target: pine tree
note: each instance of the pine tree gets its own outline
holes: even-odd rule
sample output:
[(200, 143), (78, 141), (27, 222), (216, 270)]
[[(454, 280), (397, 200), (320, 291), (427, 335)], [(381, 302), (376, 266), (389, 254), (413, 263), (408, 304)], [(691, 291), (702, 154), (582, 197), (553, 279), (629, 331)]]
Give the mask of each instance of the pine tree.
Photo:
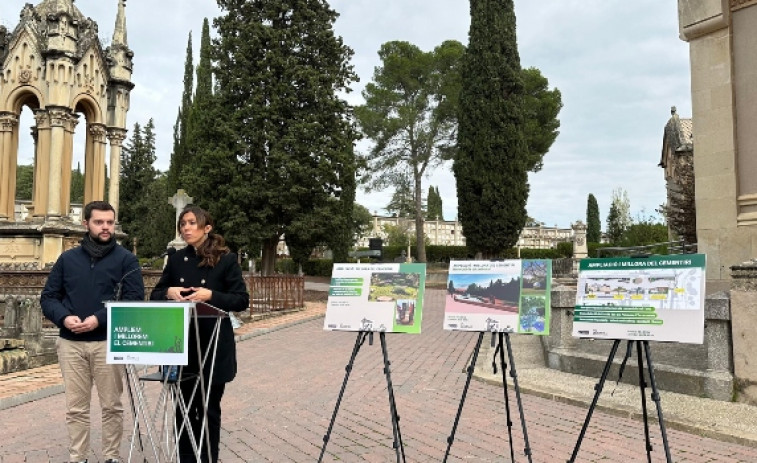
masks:
[(485, 258), (494, 257), (515, 244), (527, 218), (526, 205), (529, 190), (527, 173), (532, 164), (529, 150), (523, 130), (524, 122), (523, 106), (524, 90), (516, 38), (516, 24), (513, 0), (471, 0), (471, 21), (468, 49), (463, 59), (462, 74), (463, 80), (459, 112), (458, 151), (453, 167), (457, 183), (459, 217), (468, 247)]
[(423, 176), (445, 161), (451, 159), (455, 147), (456, 109), (460, 83), (459, 64), (465, 49), (458, 41), (446, 41), (432, 51), (424, 52), (414, 45), (404, 41), (392, 41), (383, 44), (378, 52), (383, 64), (374, 71), (373, 82), (368, 84), (363, 92), (366, 104), (355, 108), (355, 114), (362, 132), (375, 143), (365, 159), (367, 166), (365, 178), (369, 189), (380, 189), (397, 184), (407, 177), (410, 182), (414, 210), (410, 216), (415, 218), (416, 241), (421, 242), (416, 251), (419, 262), (425, 262), (426, 258), (423, 231), (424, 212), (422, 182)]
[(589, 194), (587, 201), (587, 210), (586, 214), (587, 230), (586, 240), (590, 243), (599, 243), (601, 239), (601, 224), (597, 200), (593, 194)]
[[(321, 211), (329, 210), (351, 215), (350, 191), (357, 165), (352, 143), (358, 138), (349, 121), (349, 105), (337, 94), (345, 90), (356, 77), (349, 62), (352, 52), (332, 30), (337, 14), (324, 1), (316, 0), (217, 0), (223, 14), (213, 21), (219, 35), (214, 41), (215, 74), (217, 82), (215, 107), (224, 122), (216, 125), (216, 147), (205, 145), (205, 163), (228, 165), (234, 170), (222, 172), (231, 180), (223, 180), (217, 189), (203, 198), (225, 210), (226, 235), (239, 245), (251, 248), (263, 244), (263, 273), (273, 272), (276, 245), (282, 235), (295, 240), (295, 233), (305, 228), (294, 224), (314, 224), (337, 234), (322, 218)], [(338, 226), (351, 226), (351, 220), (338, 220)], [(333, 203), (346, 203), (338, 208), (332, 208)]]

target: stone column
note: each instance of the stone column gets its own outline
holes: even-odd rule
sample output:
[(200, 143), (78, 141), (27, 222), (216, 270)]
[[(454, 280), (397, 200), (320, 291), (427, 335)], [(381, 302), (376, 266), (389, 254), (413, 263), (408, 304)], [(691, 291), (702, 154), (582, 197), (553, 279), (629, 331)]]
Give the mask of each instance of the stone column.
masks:
[(586, 234), (587, 226), (580, 220), (571, 226), (574, 232), (574, 238), (573, 255), (575, 259), (580, 259), (588, 257), (588, 249), (586, 241)]
[(103, 200), (105, 187), (105, 156), (106, 130), (104, 124), (94, 123), (88, 124), (87, 137), (87, 147), (85, 155), (85, 190), (84, 204), (97, 200)]
[(48, 111), (44, 110), (36, 110), (34, 115), (36, 123), (37, 135), (35, 150), (34, 183), (33, 204), (33, 217), (40, 218), (44, 218), (47, 212), (50, 176), (50, 159), (51, 131), (50, 116)]
[(126, 130), (119, 128), (109, 128), (107, 134), (110, 145), (110, 182), (108, 199), (109, 203), (113, 206), (116, 212), (116, 220), (118, 220), (120, 185), (121, 159), (122, 144), (126, 136)]
[(47, 209), (46, 213), (47, 217), (53, 220), (59, 219), (62, 215), (60, 198), (63, 179), (63, 165), (65, 138), (65, 129), (68, 113), (67, 109), (59, 108), (50, 109), (50, 161)]
[(14, 133), (17, 129), (18, 123), (18, 116), (12, 113), (5, 112), (0, 115), (0, 220), (15, 221), (15, 212), (14, 208), (15, 202), (16, 162), (16, 151), (14, 147)]
[(730, 291), (731, 297), (731, 322), (735, 384), (739, 400), (757, 406), (757, 364), (754, 360), (754, 356), (757, 351), (757, 338), (754, 333), (757, 322), (757, 258), (736, 266), (731, 267), (732, 286)]
[(71, 180), (73, 161), (73, 138), (75, 129), (78, 123), (78, 115), (74, 114), (69, 114), (66, 119), (64, 125), (64, 145), (62, 155), (61, 187), (60, 196), (61, 210), (63, 215), (68, 216), (70, 212)]

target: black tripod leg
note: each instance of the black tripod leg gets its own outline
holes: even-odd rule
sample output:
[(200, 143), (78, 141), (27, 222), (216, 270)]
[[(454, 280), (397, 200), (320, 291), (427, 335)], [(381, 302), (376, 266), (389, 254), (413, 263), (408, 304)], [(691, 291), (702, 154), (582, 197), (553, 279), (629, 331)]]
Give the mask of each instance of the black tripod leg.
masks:
[(319, 456), (318, 463), (322, 461), (335, 421), (346, 387), (350, 375), (354, 364), (354, 361), (358, 353), (368, 334), (368, 332), (360, 331), (357, 336), (353, 350), (349, 362), (345, 368), (346, 372), (331, 419), (327, 432), (322, 439), (324, 443)]
[(644, 378), (644, 367), (642, 347), (641, 341), (636, 341), (637, 354), (638, 362), (637, 362), (639, 377), (639, 385), (641, 397), (643, 420), (647, 458), (648, 463), (652, 463), (651, 453), (653, 448), (651, 444), (648, 420), (648, 415), (646, 399), (646, 382)]
[(652, 399), (656, 404), (658, 419), (660, 427), (666, 459), (667, 463), (672, 463), (672, 459), (668, 442), (661, 404), (660, 396), (656, 384), (650, 349), (648, 341), (642, 341), (646, 357), (648, 371), (649, 373), (650, 383), (652, 390)]
[(448, 437), (447, 442), (448, 443), (443, 462), (446, 462), (451, 448), (462, 411), (477, 359), (479, 350), (484, 336), (484, 332), (480, 332), (473, 353), (471, 362), (467, 370), (467, 377), (461, 399), (450, 436)]
[[(516, 369), (509, 336), (509, 333), (504, 333), (504, 336), (506, 342), (509, 360), (510, 362), (510, 376), (512, 377), (519, 411), (523, 434), (524, 442), (524, 453), (527, 457), (529, 462), (532, 461), (530, 444), (529, 441), (524, 411), (521, 398)], [(511, 427), (510, 422), (509, 405), (508, 408), (508, 426)], [(510, 435), (511, 445), (511, 455), (512, 453), (512, 434)], [(500, 344), (503, 334), (503, 333), (500, 333)], [(507, 396), (507, 390), (505, 389), (506, 398)], [(503, 354), (501, 351), (500, 353), (501, 357)]]
[(506, 414), (506, 419), (509, 439), (509, 443), (511, 458), (511, 462), (515, 462), (514, 452), (514, 448), (512, 430), (512, 423), (507, 382), (506, 377), (507, 364), (504, 358), (504, 350), (505, 346), (503, 341), (505, 334), (498, 332), (497, 334), (498, 342), (497, 351), (499, 355), (501, 373), (502, 375), (504, 398)]
[(592, 415), (597, 403), (615, 356), (620, 343), (620, 339), (616, 339), (614, 342), (599, 381), (595, 386), (595, 394), (589, 409), (571, 457), (568, 461), (568, 463), (573, 463), (575, 460)]
[(390, 372), (390, 362), (388, 359), (388, 354), (386, 345), (385, 332), (380, 332), (379, 336), (381, 344), (384, 362), (384, 372), (386, 376), (390, 407), (390, 411), (392, 416), (392, 421), (394, 441), (393, 444), (397, 458), (397, 462), (405, 462), (404, 446), (403, 445), (399, 424), (400, 418), (398, 414), (394, 395)]

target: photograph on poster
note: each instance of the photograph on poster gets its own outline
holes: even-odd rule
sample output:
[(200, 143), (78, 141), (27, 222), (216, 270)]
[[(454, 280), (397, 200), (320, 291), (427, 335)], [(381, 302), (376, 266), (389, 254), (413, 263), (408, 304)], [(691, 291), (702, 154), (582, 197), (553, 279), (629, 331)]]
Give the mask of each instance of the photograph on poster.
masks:
[(417, 297), (420, 278), (419, 273), (372, 273), (370, 279), (370, 287), (368, 301), (384, 302), (393, 301), (400, 299), (413, 299)]
[(455, 330), (509, 332), (541, 334), (548, 334), (549, 296), (551, 273), (551, 263), (547, 260), (507, 260), (503, 261), (451, 261), (447, 285), (447, 291), (445, 303), (445, 329)]
[(420, 333), (421, 329), (423, 296), (425, 281), (425, 264), (415, 264), (409, 263), (393, 264), (334, 264), (323, 329), (328, 330)]

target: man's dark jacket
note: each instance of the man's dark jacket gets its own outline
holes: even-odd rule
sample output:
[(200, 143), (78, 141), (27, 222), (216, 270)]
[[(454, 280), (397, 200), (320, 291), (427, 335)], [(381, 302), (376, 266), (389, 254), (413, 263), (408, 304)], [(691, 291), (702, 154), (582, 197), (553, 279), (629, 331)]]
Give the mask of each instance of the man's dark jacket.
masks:
[[(104, 341), (107, 337), (107, 315), (104, 302), (114, 300), (119, 283), (123, 280), (120, 300), (144, 301), (144, 284), (136, 256), (121, 246), (117, 245), (101, 259), (92, 258), (80, 245), (63, 253), (53, 266), (41, 295), (41, 304), (44, 316), (60, 328), (60, 337), (75, 341)], [(70, 315), (77, 315), (82, 321), (90, 315), (96, 315), (99, 326), (91, 332), (75, 334), (63, 326), (63, 320)]]

